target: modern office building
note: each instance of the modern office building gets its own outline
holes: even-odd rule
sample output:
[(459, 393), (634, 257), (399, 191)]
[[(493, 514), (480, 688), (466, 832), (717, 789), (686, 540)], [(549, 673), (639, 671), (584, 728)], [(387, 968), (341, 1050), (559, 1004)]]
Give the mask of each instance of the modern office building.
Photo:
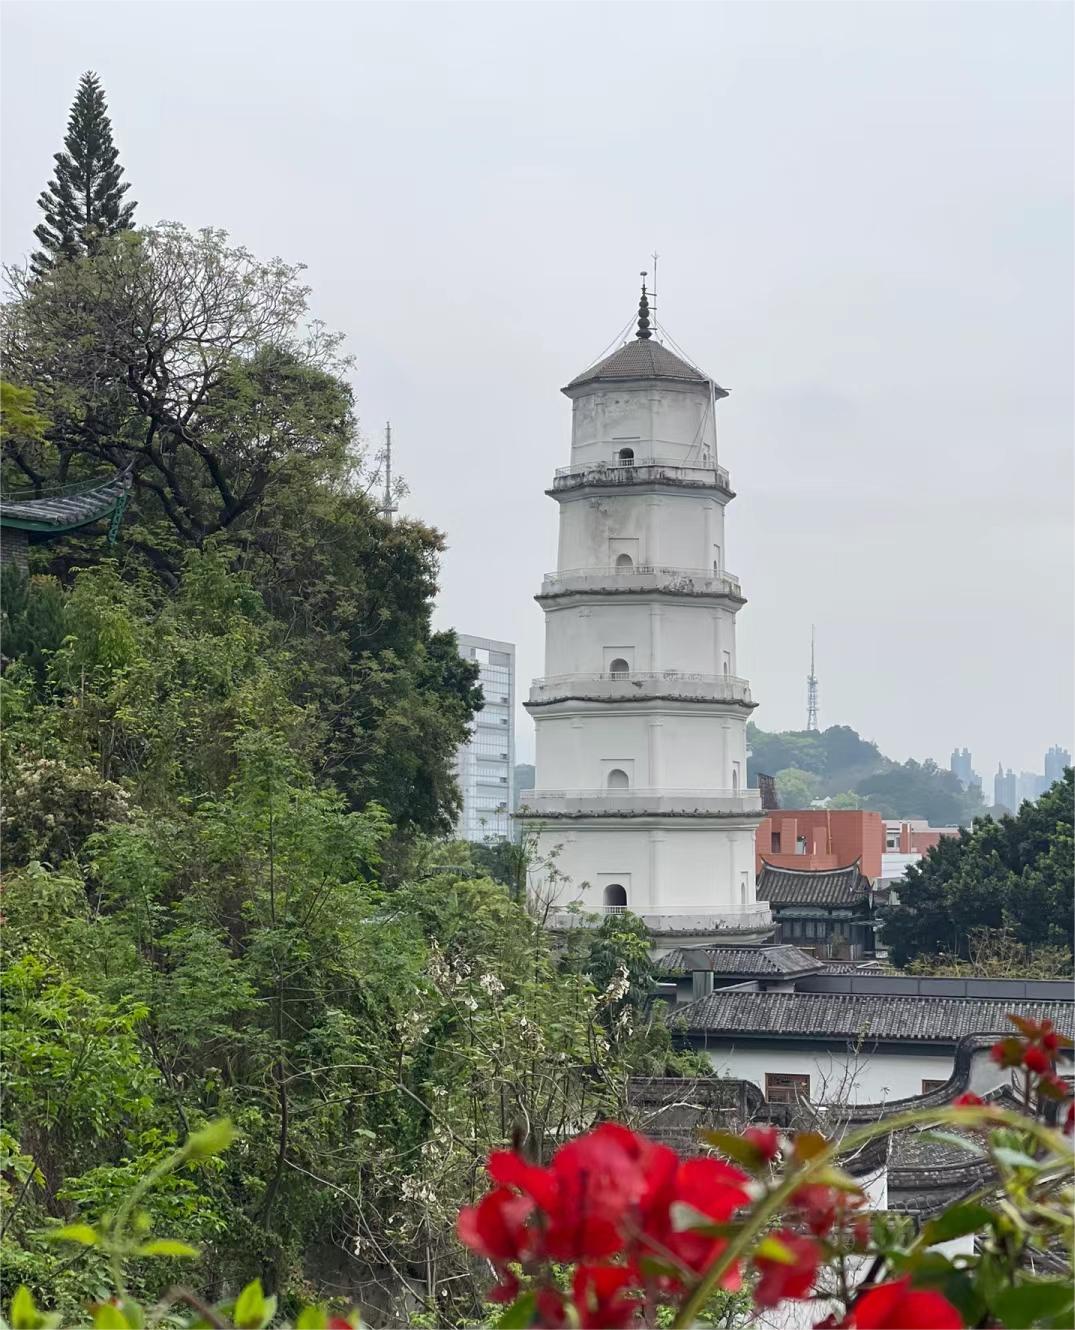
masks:
[(1013, 813), (1018, 807), (1018, 777), (1010, 768), (1005, 772), (1003, 764), (999, 764), (998, 769), (994, 777), (994, 804)]
[(980, 790), (982, 786), (982, 779), (973, 769), (971, 751), (965, 747), (961, 750), (953, 750), (950, 761), (950, 770), (962, 783), (964, 787), (969, 790), (974, 786)]
[(510, 643), (458, 634), (459, 655), (479, 665), (479, 680), (484, 696), (484, 707), (475, 717), (472, 738), (457, 751), (456, 772), (462, 798), (462, 806), (456, 833), (462, 839), (477, 841), (507, 837), (512, 834), (511, 815), (514, 804), (514, 764), (515, 646)]
[(1050, 786), (1062, 777), (1065, 769), (1072, 764), (1071, 752), (1055, 744), (1046, 752), (1044, 760), (1044, 772), (1046, 787)]

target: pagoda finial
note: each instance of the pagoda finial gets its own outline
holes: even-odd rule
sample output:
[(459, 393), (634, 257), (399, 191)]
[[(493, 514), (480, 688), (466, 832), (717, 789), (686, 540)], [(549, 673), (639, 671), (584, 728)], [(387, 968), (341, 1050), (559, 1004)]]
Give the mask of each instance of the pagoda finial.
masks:
[(649, 305), (646, 288), (646, 279), (647, 273), (644, 269), (640, 274), (642, 278), (642, 287), (639, 307), (637, 339), (642, 340), (649, 340), (652, 336), (649, 317)]

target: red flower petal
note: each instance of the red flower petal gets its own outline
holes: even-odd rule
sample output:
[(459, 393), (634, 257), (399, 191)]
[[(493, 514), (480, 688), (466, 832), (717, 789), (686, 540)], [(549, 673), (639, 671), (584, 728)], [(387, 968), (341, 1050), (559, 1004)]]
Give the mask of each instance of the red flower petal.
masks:
[(478, 1254), (498, 1265), (529, 1259), (540, 1236), (539, 1231), (526, 1225), (533, 1210), (532, 1201), (503, 1187), (489, 1193), (475, 1206), (462, 1207), (457, 1220), (457, 1233), (460, 1241)]
[(957, 1310), (940, 1294), (932, 1290), (911, 1290), (909, 1278), (899, 1280), (879, 1285), (856, 1300), (843, 1324), (856, 1330), (962, 1330), (963, 1322)]
[(968, 1091), (956, 1098), (953, 1102), (953, 1106), (983, 1106), (984, 1100), (976, 1094)]
[(549, 1211), (555, 1208), (557, 1192), (555, 1179), (548, 1169), (529, 1163), (513, 1151), (497, 1151), (490, 1154), (487, 1164), (487, 1170), (491, 1178), (503, 1187), (514, 1187), (528, 1196), (543, 1210)]
[(1050, 1064), (1049, 1058), (1045, 1051), (1036, 1045), (1032, 1045), (1024, 1050), (1022, 1060), (1023, 1064), (1028, 1070), (1040, 1074), (1049, 1070)]
[(742, 1134), (744, 1139), (756, 1149), (760, 1158), (766, 1162), (772, 1162), (780, 1152), (780, 1136), (778, 1130), (773, 1127), (747, 1127)]
[(578, 1266), (573, 1279), (573, 1298), (581, 1330), (623, 1330), (634, 1323), (641, 1305), (640, 1301), (627, 1295), (634, 1291), (634, 1273), (625, 1266)]
[(771, 1236), (796, 1257), (793, 1263), (786, 1263), (759, 1255), (755, 1261), (760, 1277), (754, 1293), (755, 1304), (760, 1307), (772, 1307), (785, 1298), (802, 1298), (808, 1295), (814, 1282), (820, 1259), (820, 1249), (814, 1241), (783, 1228)]

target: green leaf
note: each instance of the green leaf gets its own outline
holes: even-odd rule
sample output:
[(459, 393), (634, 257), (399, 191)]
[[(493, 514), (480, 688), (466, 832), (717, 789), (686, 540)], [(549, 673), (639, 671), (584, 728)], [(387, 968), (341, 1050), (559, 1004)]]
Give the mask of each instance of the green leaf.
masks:
[(522, 1294), (509, 1306), (505, 1310), (496, 1323), (500, 1330), (524, 1330), (532, 1324), (536, 1313), (536, 1294), (531, 1291)]
[(828, 1186), (838, 1190), (853, 1193), (861, 1193), (863, 1189), (860, 1183), (849, 1174), (839, 1168), (828, 1166), (813, 1174), (810, 1179), (812, 1183)]
[(12, 1330), (36, 1330), (41, 1319), (32, 1295), (26, 1285), (20, 1285), (13, 1296), (10, 1307), (9, 1316)]
[(302, 1308), (295, 1320), (295, 1330), (324, 1330), (327, 1325), (327, 1313), (323, 1306), (316, 1304), (312, 1304)]
[(795, 1265), (797, 1258), (795, 1253), (790, 1250), (785, 1243), (770, 1235), (763, 1238), (756, 1248), (754, 1253), (755, 1259), (761, 1259), (784, 1265)]
[(925, 1224), (922, 1231), (923, 1245), (928, 1246), (947, 1241), (976, 1231), (990, 1224), (994, 1213), (981, 1205), (971, 1204), (954, 1206)]
[(259, 1330), (266, 1320), (266, 1301), (260, 1279), (255, 1279), (244, 1287), (237, 1298), (233, 1313), (234, 1324), (242, 1330)]
[(705, 1129), (698, 1134), (709, 1144), (713, 1146), (722, 1154), (752, 1171), (758, 1171), (763, 1162), (757, 1148), (748, 1141), (732, 1133), (717, 1130)]
[(142, 1256), (151, 1256), (185, 1258), (197, 1258), (200, 1254), (198, 1249), (188, 1243), (174, 1239), (160, 1238), (151, 1240), (138, 1248), (136, 1254)]
[(1047, 1161), (1039, 1161), (1021, 1151), (1004, 1146), (994, 1146), (993, 1153), (997, 1160), (1013, 1168), (1024, 1168), (1039, 1172), (1046, 1165)]
[(94, 1330), (130, 1330), (129, 1322), (121, 1309), (112, 1302), (104, 1302), (96, 1305), (93, 1310), (93, 1322)]
[(725, 1236), (737, 1230), (737, 1225), (716, 1222), (690, 1205), (684, 1202), (673, 1202), (669, 1209), (669, 1213), (673, 1230), (677, 1232), (693, 1232), (708, 1236)]
[(1039, 1323), (1065, 1325), (1072, 1325), (1071, 1312), (1075, 1304), (1075, 1292), (1070, 1280), (1029, 1282), (1004, 1289), (992, 1300), (991, 1307), (1008, 1330), (1024, 1330)]
[(47, 1241), (69, 1241), (85, 1246), (92, 1246), (97, 1245), (99, 1238), (95, 1229), (86, 1223), (75, 1223), (48, 1231), (42, 1235)]
[(187, 1159), (199, 1161), (210, 1158), (226, 1150), (234, 1140), (237, 1133), (231, 1122), (226, 1119), (220, 1119), (208, 1124), (188, 1137), (184, 1148)]
[(793, 1145), (793, 1157), (799, 1162), (806, 1162), (825, 1152), (829, 1147), (829, 1142), (820, 1133), (807, 1131), (795, 1134)]

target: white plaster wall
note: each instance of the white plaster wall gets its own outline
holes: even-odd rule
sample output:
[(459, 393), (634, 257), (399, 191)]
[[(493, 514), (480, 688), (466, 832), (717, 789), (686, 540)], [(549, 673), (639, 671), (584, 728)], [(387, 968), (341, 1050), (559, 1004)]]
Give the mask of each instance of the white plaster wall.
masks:
[(715, 675), (723, 675), (726, 651), (729, 674), (736, 674), (735, 608), (688, 598), (612, 595), (603, 599), (592, 595), (571, 604), (549, 603), (546, 608), (545, 675), (600, 672), (604, 669), (604, 647), (633, 647), (635, 669), (642, 671), (674, 670)]
[(799, 1049), (790, 1043), (768, 1047), (736, 1047), (731, 1042), (712, 1043), (704, 1050), (719, 1074), (751, 1081), (764, 1091), (766, 1073), (809, 1074), (811, 1097), (816, 1102), (872, 1103), (919, 1095), (924, 1079), (947, 1080), (953, 1072), (953, 1057), (949, 1055), (878, 1053), (855, 1056), (853, 1052), (825, 1052)]
[(558, 568), (566, 569), (605, 566), (615, 561), (610, 558), (610, 539), (638, 539), (637, 563), (709, 570), (714, 562), (713, 545), (720, 546), (720, 567), (726, 567), (723, 504), (715, 497), (701, 492), (688, 494), (635, 492), (595, 496), (566, 496), (561, 500)]
[(633, 764), (632, 788), (699, 790), (730, 790), (733, 786), (733, 763), (739, 762), (740, 789), (746, 789), (746, 713), (731, 708), (725, 713), (694, 703), (674, 704), (658, 703), (646, 708), (625, 703), (613, 705), (590, 704), (567, 712), (542, 710), (535, 715), (536, 789), (603, 789), (607, 764), (627, 760)]
[(710, 390), (707, 384), (654, 384), (637, 387), (619, 385), (573, 390), (572, 462), (613, 459), (620, 446), (632, 446), (637, 455), (655, 455), (670, 459), (686, 460), (689, 453), (695, 461), (703, 449), (715, 450), (715, 424), (710, 411)]
[[(679, 824), (672, 828), (625, 824), (546, 823), (538, 833), (538, 860), (553, 855), (557, 873), (565, 879), (557, 889), (555, 904), (562, 907), (575, 901), (598, 911), (604, 904), (604, 887), (615, 882), (626, 889), (628, 906), (637, 913), (659, 912), (670, 907), (683, 912), (736, 914), (756, 910), (754, 866), (754, 820), (716, 825), (699, 823)], [(532, 885), (541, 893), (548, 888), (539, 873)]]

